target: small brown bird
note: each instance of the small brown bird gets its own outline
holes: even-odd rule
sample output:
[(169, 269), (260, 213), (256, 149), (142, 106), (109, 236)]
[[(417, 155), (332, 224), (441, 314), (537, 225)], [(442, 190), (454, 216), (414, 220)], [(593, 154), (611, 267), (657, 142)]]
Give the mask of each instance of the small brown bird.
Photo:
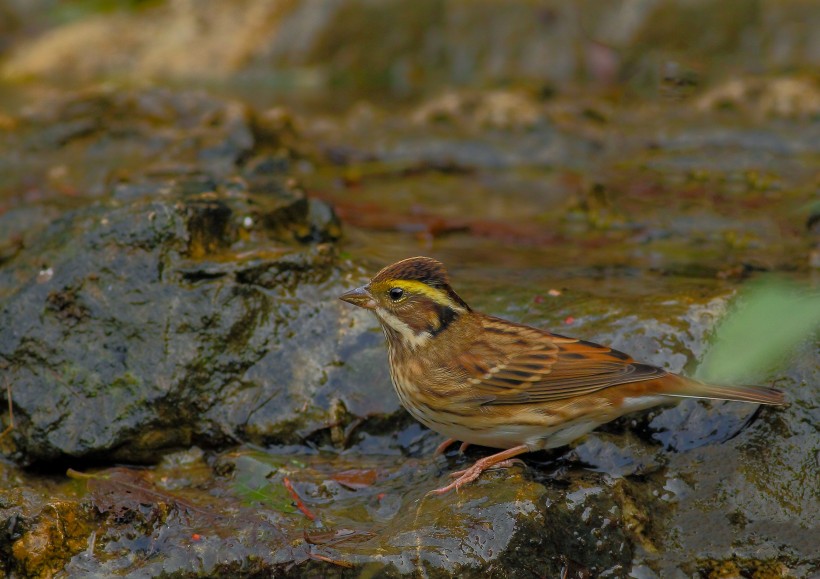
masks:
[(637, 361), (626, 354), (601, 345), (556, 334), (473, 311), (450, 286), (448, 274), (442, 263), (425, 256), (406, 259), (382, 269), (368, 284), (343, 294), (340, 299), (376, 313), (387, 340), (391, 376), (402, 405), (421, 423), (449, 438), (436, 451), (441, 452), (455, 441), (504, 449), (451, 476), (457, 480), (433, 492), (441, 494), (475, 480), (486, 468), (509, 465), (512, 458), (523, 453), (566, 445), (598, 427), (623, 415), (686, 397), (732, 400), (764, 404), (783, 404), (783, 392), (772, 388), (757, 386), (724, 387), (704, 384)]

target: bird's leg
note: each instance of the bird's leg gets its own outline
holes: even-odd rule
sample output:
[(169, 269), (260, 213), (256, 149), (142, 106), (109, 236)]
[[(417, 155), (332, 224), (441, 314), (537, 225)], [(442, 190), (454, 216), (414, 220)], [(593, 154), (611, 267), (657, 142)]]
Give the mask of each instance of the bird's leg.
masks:
[(458, 440), (453, 438), (449, 438), (444, 441), (435, 449), (434, 454), (435, 456), (445, 453), (448, 448)]
[[(492, 465), (488, 469), (495, 469), (508, 468), (516, 464), (524, 465), (525, 464), (523, 460), (515, 458), (511, 458)], [(450, 474), (450, 478), (456, 478), (461, 475), (462, 471)]]
[[(445, 453), (448, 448), (457, 441), (457, 439), (449, 438), (441, 443), (434, 451), (434, 456), (437, 456), (441, 454)], [(459, 453), (464, 453), (466, 449), (471, 445), (467, 442), (462, 442), (459, 448)]]
[(512, 464), (512, 458), (529, 451), (527, 445), (520, 445), (478, 460), (469, 468), (455, 473), (451, 476), (457, 476), (457, 479), (444, 487), (431, 491), (432, 494), (443, 494), (453, 489), (458, 489), (462, 486), (471, 482), (477, 479), (483, 471), (495, 466), (508, 466)]

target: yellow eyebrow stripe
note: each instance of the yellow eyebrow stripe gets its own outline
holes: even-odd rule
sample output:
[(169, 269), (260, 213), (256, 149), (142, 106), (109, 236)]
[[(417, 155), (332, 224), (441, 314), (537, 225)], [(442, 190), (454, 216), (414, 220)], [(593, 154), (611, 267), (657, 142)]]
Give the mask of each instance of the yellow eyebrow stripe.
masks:
[(441, 305), (449, 307), (457, 311), (462, 311), (462, 308), (457, 304), (443, 291), (432, 287), (422, 282), (411, 280), (396, 280), (389, 283), (389, 287), (398, 287), (410, 293), (422, 294)]

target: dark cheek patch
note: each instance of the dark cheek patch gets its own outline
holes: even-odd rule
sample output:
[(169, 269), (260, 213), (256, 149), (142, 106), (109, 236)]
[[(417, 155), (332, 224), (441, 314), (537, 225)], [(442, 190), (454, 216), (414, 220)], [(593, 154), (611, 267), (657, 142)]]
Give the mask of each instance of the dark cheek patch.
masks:
[(447, 306), (436, 304), (435, 308), (436, 318), (430, 328), (430, 334), (434, 336), (445, 330), (451, 323), (457, 319), (458, 313), (453, 309)]

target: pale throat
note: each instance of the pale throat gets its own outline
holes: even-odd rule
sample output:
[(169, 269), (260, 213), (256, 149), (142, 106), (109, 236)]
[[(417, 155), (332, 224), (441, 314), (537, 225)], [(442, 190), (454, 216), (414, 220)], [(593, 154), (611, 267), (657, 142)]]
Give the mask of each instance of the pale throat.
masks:
[(405, 345), (412, 349), (416, 349), (425, 346), (433, 336), (428, 330), (423, 330), (417, 331), (412, 328), (406, 323), (390, 312), (383, 308), (377, 307), (375, 312), (382, 324), (400, 335)]

